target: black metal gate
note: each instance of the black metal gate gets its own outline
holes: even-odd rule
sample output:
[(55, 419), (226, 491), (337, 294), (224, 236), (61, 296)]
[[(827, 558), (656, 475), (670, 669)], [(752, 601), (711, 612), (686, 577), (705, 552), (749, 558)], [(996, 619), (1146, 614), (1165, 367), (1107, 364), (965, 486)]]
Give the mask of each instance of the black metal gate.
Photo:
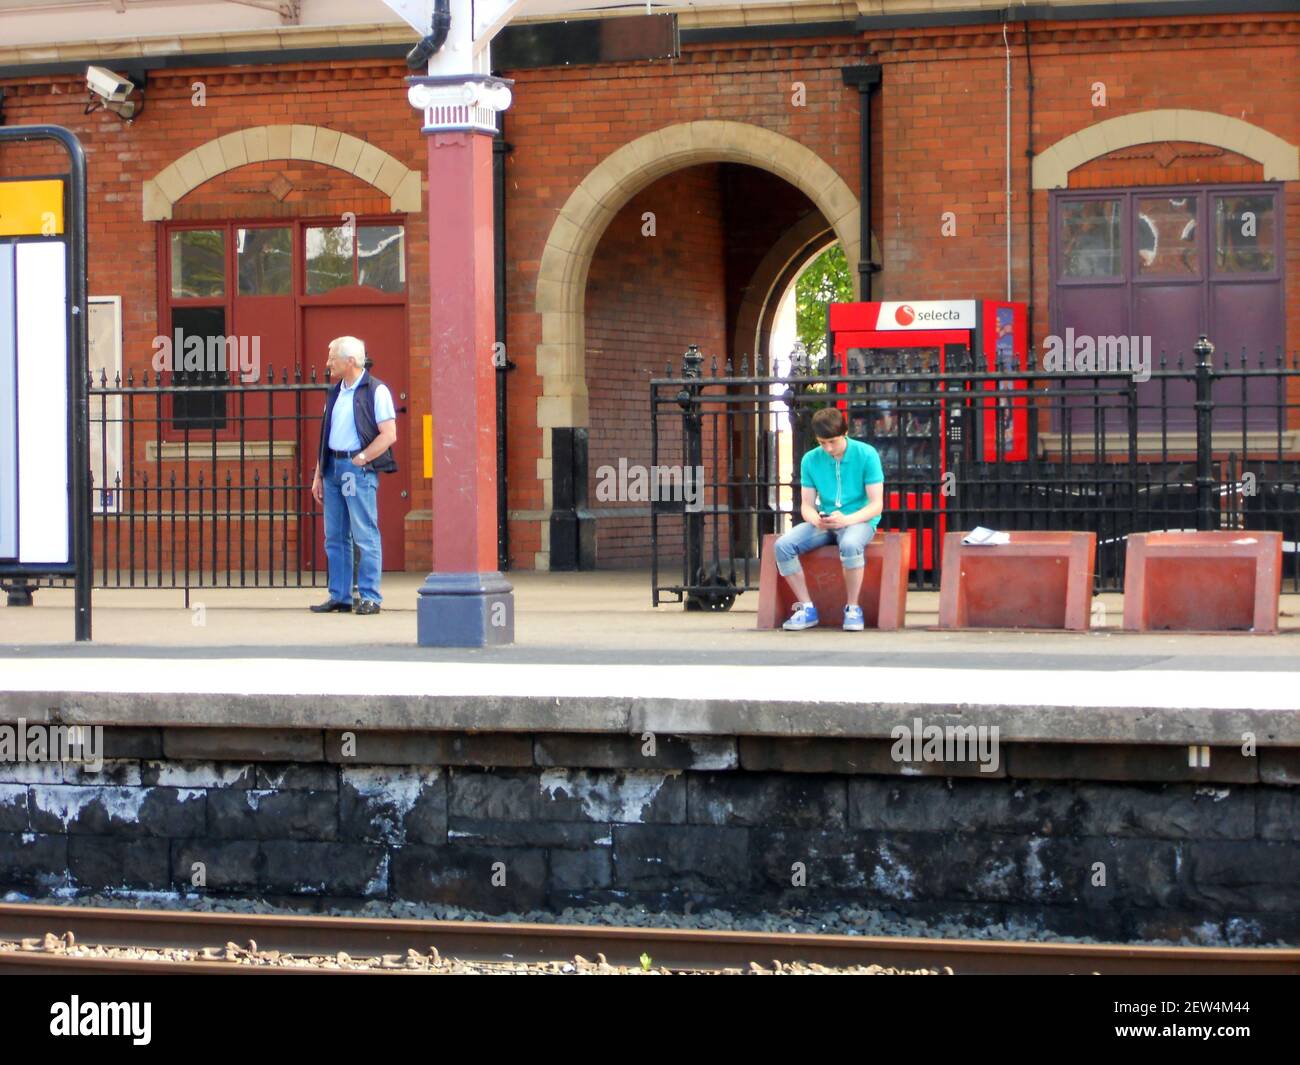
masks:
[[(886, 506), (880, 528), (912, 532), (916, 549), (911, 587), (935, 590), (941, 577), (941, 534), (981, 526), (1002, 530), (1077, 530), (1097, 533), (1096, 592), (1122, 589), (1126, 538), (1130, 532), (1188, 529), (1279, 530), (1285, 539), (1284, 589), (1300, 592), (1300, 355), (1217, 360), (1204, 337), (1190, 356), (1160, 360), (1143, 389), (1131, 372), (1046, 371), (1030, 360), (1028, 371), (933, 373), (899, 365), (889, 372), (860, 375), (829, 374), (798, 353), (784, 375), (763, 364), (719, 367), (692, 345), (683, 357), (681, 375), (651, 381), (652, 459), (655, 484), (681, 487), (681, 492), (657, 491), (651, 510), (652, 602), (684, 602), (687, 609), (729, 610), (738, 594), (756, 588), (763, 535), (784, 532), (799, 518), (799, 459), (813, 445), (810, 417), (819, 408), (833, 403), (864, 417), (852, 419), (885, 460)], [(1017, 402), (1027, 406), (1027, 458), (1011, 461), (1007, 411)]]
[[(165, 371), (109, 380), (104, 373), (89, 382), (93, 585), (98, 588), (155, 588), (184, 590), (186, 606), (194, 588), (308, 587), (327, 584), (326, 562), (320, 535), (320, 510), (309, 492), (322, 400), (331, 383), (268, 367), (256, 381), (225, 380), (221, 383), (190, 383), (184, 375)], [(6, 584), (12, 604), (30, 600), (30, 588), (67, 584), (60, 578), (29, 585)]]

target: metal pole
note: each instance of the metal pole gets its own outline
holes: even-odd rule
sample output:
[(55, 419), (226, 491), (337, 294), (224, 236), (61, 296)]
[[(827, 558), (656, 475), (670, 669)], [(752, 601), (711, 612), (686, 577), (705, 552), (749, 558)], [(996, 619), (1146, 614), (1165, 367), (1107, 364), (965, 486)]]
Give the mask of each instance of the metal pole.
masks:
[(1206, 335), (1202, 334), (1192, 349), (1196, 356), (1196, 382), (1197, 504), (1197, 528), (1202, 531), (1215, 529), (1218, 525), (1213, 504), (1214, 483), (1212, 475), (1212, 359), (1214, 347)]
[[(702, 463), (702, 420), (699, 405), (700, 386), (692, 383), (683, 387), (678, 393), (678, 402), (683, 411), (683, 435), (685, 467), (693, 475)], [(685, 555), (686, 568), (685, 581), (686, 585), (696, 585), (702, 581), (703, 557), (704, 517), (702, 511), (694, 512), (684, 511)], [(696, 344), (690, 344), (682, 359), (682, 377), (693, 382), (701, 379), (704, 357)], [(700, 609), (700, 602), (694, 594), (688, 592), (684, 605), (687, 610)], [(696, 485), (696, 492), (703, 491), (703, 485)]]
[(74, 614), (75, 641), (91, 640), (91, 590), (92, 574), (91, 505), (89, 473), (89, 417), (87, 331), (86, 218), (86, 164), (82, 146), (72, 132), (60, 126), (37, 125), (24, 127), (0, 128), (0, 143), (54, 140), (63, 147), (69, 158), (69, 194), (67, 236), (67, 298), (69, 305), (71, 359), (68, 369), (72, 424), (69, 428), (70, 504), (73, 537), (72, 552), (75, 569)]

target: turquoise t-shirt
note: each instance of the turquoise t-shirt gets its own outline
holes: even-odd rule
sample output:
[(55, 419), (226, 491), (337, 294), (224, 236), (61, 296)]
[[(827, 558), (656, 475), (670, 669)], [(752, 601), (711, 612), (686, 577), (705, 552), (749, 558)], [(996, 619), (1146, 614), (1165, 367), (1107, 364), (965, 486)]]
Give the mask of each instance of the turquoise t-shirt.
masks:
[[(801, 483), (803, 488), (815, 488), (818, 496), (817, 505), (819, 513), (826, 515), (837, 510), (846, 515), (857, 512), (867, 505), (866, 486), (884, 482), (882, 463), (874, 446), (849, 438), (844, 455), (837, 461), (819, 447), (806, 452), (801, 462)], [(877, 527), (880, 520), (878, 515), (868, 523)]]

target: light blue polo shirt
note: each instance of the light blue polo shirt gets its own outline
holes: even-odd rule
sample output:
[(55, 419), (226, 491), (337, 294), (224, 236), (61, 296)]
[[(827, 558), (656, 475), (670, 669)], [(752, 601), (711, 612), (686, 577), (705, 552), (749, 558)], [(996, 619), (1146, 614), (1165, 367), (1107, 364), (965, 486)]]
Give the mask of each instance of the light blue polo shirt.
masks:
[[(820, 514), (827, 515), (837, 510), (847, 516), (867, 506), (866, 486), (884, 482), (883, 468), (876, 448), (859, 440), (849, 439), (844, 455), (837, 461), (819, 447), (810, 450), (802, 457), (800, 479), (802, 488), (815, 488), (818, 498), (817, 507)], [(874, 527), (878, 525), (880, 520), (879, 515), (868, 522)]]
[[(366, 377), (365, 370), (350, 388), (345, 381), (341, 383), (340, 394), (333, 408), (328, 445), (332, 450), (353, 452), (361, 449), (362, 444), (355, 425), (354, 400), (355, 390)], [(395, 418), (395, 409), (390, 391), (386, 385), (380, 384), (372, 390), (376, 425)]]

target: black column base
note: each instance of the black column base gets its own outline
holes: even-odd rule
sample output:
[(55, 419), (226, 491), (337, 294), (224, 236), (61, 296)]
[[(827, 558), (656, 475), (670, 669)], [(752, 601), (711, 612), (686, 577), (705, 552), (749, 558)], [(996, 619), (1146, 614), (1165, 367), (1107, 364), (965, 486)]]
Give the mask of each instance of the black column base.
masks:
[(514, 606), (512, 585), (498, 571), (481, 573), (430, 573), (418, 591), (417, 606), (417, 645), (427, 647), (478, 647), (507, 645), (514, 642)]

